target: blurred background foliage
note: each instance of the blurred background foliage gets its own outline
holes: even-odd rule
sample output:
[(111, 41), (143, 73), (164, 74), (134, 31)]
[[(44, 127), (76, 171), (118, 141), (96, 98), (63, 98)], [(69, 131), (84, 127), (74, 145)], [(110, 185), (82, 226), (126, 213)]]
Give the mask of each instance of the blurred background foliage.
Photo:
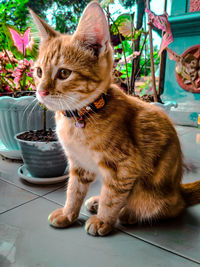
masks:
[[(5, 25), (11, 25), (16, 27), (22, 34), (30, 24), (30, 19), (28, 10), (28, 6), (55, 29), (63, 33), (73, 33), (75, 30), (83, 10), (90, 0), (25, 0), (0, 0), (0, 52), (4, 49), (9, 49), (9, 43), (4, 29)], [(120, 76), (120, 81), (118, 80), (123, 85), (125, 90), (127, 90), (127, 74), (129, 75), (128, 79), (132, 79), (133, 74), (138, 76), (136, 78), (142, 75), (148, 76), (150, 73), (150, 59), (148, 33), (146, 40), (143, 33), (147, 32), (146, 28), (145, 11), (145, 6), (146, 0), (118, 0), (117, 8), (118, 8), (117, 14), (120, 14), (121, 7), (126, 8), (127, 12), (133, 17), (133, 27), (134, 35), (131, 39), (121, 33), (115, 34), (111, 30), (111, 38), (114, 49), (116, 62), (115, 67), (118, 65), (118, 76)], [(104, 6), (109, 22), (111, 29), (116, 20), (110, 12), (109, 5), (111, 4), (115, 4), (116, 1), (112, 0), (104, 0)], [(132, 55), (134, 51), (141, 51), (141, 54), (131, 61), (126, 64), (122, 64), (119, 68), (118, 62), (126, 56), (127, 57)], [(158, 50), (156, 46), (154, 49), (155, 64), (157, 69), (159, 62), (157, 56)], [(133, 7), (135, 7), (136, 15), (132, 13)], [(135, 33), (137, 33), (137, 37), (135, 37)]]

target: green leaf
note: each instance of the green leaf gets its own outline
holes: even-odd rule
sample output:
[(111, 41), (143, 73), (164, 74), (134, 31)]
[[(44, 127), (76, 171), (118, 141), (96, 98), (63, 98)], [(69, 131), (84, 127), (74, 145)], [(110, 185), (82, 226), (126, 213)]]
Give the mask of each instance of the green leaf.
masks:
[(115, 35), (117, 35), (119, 30), (119, 33), (123, 35), (124, 37), (131, 38), (133, 36), (135, 29), (134, 30), (133, 19), (134, 15), (133, 17), (131, 14), (123, 14), (119, 16), (118, 17), (115, 21), (111, 27), (111, 32)]
[(6, 66), (6, 70), (12, 69), (12, 64), (8, 63)]

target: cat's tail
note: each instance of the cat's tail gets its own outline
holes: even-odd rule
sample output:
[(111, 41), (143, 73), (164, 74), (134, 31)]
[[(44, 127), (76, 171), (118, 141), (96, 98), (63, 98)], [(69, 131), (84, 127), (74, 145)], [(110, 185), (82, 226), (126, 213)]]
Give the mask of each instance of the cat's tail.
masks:
[(182, 184), (181, 185), (181, 193), (186, 204), (186, 206), (191, 206), (200, 203), (200, 180), (192, 183)]

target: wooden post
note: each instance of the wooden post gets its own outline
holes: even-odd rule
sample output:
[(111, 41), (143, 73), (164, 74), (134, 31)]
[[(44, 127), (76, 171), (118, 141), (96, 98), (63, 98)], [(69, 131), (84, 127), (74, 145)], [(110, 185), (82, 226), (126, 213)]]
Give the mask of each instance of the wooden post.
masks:
[[(144, 31), (146, 32), (147, 31), (146, 26), (146, 13), (145, 11), (144, 18)], [(144, 49), (145, 53), (145, 61), (146, 63), (147, 57), (147, 45), (145, 41), (145, 51)], [(147, 76), (147, 67), (145, 63), (144, 67), (144, 76)]]
[[(158, 90), (158, 95), (160, 96), (162, 90), (163, 76), (164, 67), (165, 55), (165, 51), (162, 51), (161, 55), (160, 56), (160, 64), (159, 75)], [(165, 0), (164, 5), (164, 12), (166, 12), (167, 6), (167, 0)], [(163, 39), (163, 35), (162, 33), (162, 37)]]
[[(156, 86), (155, 75), (154, 63), (153, 50), (153, 44), (152, 31), (152, 27), (150, 23), (150, 19), (148, 17), (149, 27), (149, 31), (150, 47), (150, 53), (151, 67), (152, 83), (153, 90), (154, 96), (154, 102), (157, 102), (158, 99), (157, 98)], [(150, 10), (149, 0), (147, 0), (146, 5), (147, 3), (147, 8), (149, 8)]]

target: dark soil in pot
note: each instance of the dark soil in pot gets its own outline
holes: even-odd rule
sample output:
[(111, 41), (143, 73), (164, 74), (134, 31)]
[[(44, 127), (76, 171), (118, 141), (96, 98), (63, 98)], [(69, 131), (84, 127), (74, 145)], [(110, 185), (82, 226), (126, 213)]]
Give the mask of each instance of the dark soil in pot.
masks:
[(44, 130), (30, 131), (25, 132), (19, 135), (18, 134), (18, 139), (29, 141), (34, 141), (47, 142), (58, 141), (55, 131), (54, 131), (51, 129), (47, 130)]

